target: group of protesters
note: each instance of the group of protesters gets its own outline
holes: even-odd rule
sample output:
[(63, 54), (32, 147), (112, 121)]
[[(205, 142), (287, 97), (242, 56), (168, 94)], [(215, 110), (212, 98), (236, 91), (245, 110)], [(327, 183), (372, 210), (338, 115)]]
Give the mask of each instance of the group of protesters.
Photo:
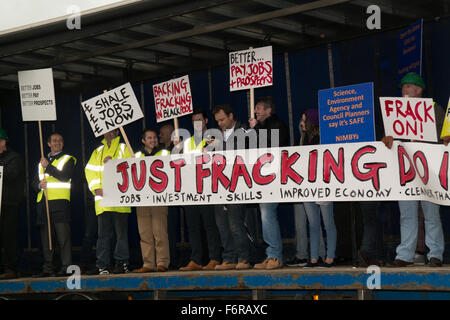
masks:
[[(335, 256), (337, 237), (333, 201), (294, 203), (294, 211), (296, 238), (296, 255), (290, 259), (283, 261), (283, 245), (278, 218), (278, 203), (259, 203), (263, 240), (267, 246), (264, 261), (254, 264), (250, 258), (251, 244), (245, 224), (247, 206), (243, 203), (182, 206), (187, 223), (191, 252), (189, 262), (178, 269), (182, 271), (211, 270), (279, 269), (284, 266), (312, 268), (317, 267), (332, 267), (336, 265)], [(130, 158), (131, 154), (125, 143), (120, 142), (119, 131), (116, 129), (104, 134), (101, 145), (94, 150), (84, 169), (86, 180), (94, 202), (98, 226), (98, 237), (96, 247), (96, 266), (85, 274), (91, 274), (166, 272), (173, 266), (176, 247), (176, 236), (173, 216), (179, 211), (174, 206), (159, 206), (137, 207), (137, 218), (143, 265), (134, 270), (129, 265), (128, 220), (131, 207), (101, 207), (101, 201), (103, 197), (104, 166), (109, 160)], [(55, 131), (46, 139), (50, 151), (47, 156), (40, 159), (32, 186), (37, 194), (37, 216), (36, 223), (40, 228), (43, 256), (42, 272), (36, 277), (67, 276), (67, 269), (72, 263), (70, 190), (77, 159), (64, 152), (64, 137)], [(183, 141), (177, 137), (171, 124), (164, 124), (158, 132), (154, 129), (144, 129), (141, 138), (142, 148), (134, 157), (165, 156), (174, 153), (203, 153), (220, 144), (223, 150), (249, 147), (226, 143), (240, 134), (254, 132), (259, 139), (264, 138), (258, 134), (264, 130), (267, 148), (289, 146), (288, 126), (276, 114), (274, 98), (262, 97), (255, 101), (254, 117), (242, 122), (236, 118), (232, 106), (225, 104), (215, 106), (211, 113), (222, 135), (222, 140), (204, 136), (208, 126), (208, 116), (204, 110), (196, 108), (190, 116), (194, 127), (194, 135)], [(429, 250), (425, 259), (431, 267), (443, 266), (444, 238), (438, 205), (427, 201), (415, 201), (399, 201), (400, 215), (400, 243), (397, 248), (395, 260), (387, 265), (394, 267), (413, 265), (419, 252), (423, 256), (425, 249), (418, 250), (419, 212), (423, 211), (425, 235), (425, 244)], [(3, 167), (3, 186), (0, 224), (3, 270), (0, 279), (11, 279), (17, 277), (17, 245), (18, 211), (23, 192), (23, 164), (20, 156), (9, 148), (7, 132), (0, 128), (0, 163)], [(381, 251), (383, 234), (380, 227), (381, 221), (377, 202), (361, 201), (360, 205), (364, 229), (361, 247), (358, 253), (360, 265), (386, 265)], [(301, 136), (295, 145), (320, 145), (318, 109), (312, 108), (304, 111), (298, 119)], [(400, 82), (403, 97), (422, 97), (426, 85), (418, 74), (409, 73)], [(438, 137), (443, 123), (443, 110), (436, 104), (435, 109)], [(55, 246), (59, 247), (62, 267), (58, 270), (54, 269)], [(381, 138), (388, 149), (392, 148), (393, 138), (389, 136)], [(49, 243), (49, 232), (56, 242), (51, 249)], [(445, 136), (442, 141), (446, 146), (450, 138)], [(47, 221), (46, 208), (48, 204), (50, 222)], [(323, 237), (322, 220), (326, 237)], [(276, 129), (277, 135), (270, 134)], [(272, 136), (279, 137), (275, 142)]]

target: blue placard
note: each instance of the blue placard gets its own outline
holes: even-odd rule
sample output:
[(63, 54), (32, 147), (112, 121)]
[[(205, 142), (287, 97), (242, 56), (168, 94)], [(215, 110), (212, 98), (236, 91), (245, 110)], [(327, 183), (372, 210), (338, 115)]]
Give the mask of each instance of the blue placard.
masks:
[(398, 47), (398, 75), (399, 83), (403, 76), (410, 72), (414, 72), (420, 75), (422, 74), (422, 44), (423, 24), (423, 20), (420, 20), (409, 27), (399, 32)]
[(322, 144), (330, 144), (354, 142), (362, 142), (375, 141), (374, 111), (373, 94), (373, 82), (349, 86), (320, 90), (318, 94), (319, 104), (320, 138)]

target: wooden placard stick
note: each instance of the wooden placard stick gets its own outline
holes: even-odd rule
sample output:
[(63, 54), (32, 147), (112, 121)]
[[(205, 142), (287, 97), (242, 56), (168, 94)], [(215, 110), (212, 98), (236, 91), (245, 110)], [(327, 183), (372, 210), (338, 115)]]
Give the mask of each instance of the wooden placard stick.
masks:
[[(254, 112), (254, 88), (250, 88), (250, 118), (254, 118), (255, 117)], [(253, 49), (253, 47), (248, 48), (251, 49)]]
[[(47, 188), (45, 189), (44, 190), (44, 195), (46, 207), (47, 221), (48, 230), (49, 244), (49, 250), (52, 250), (52, 245), (51, 228), (48, 199), (48, 192)], [(41, 158), (44, 158), (43, 144), (42, 131), (41, 121), (39, 120), (38, 122), (39, 130), (40, 144)], [(45, 176), (45, 168), (43, 169), (44, 173), (44, 177), (43, 180), (46, 181)]]

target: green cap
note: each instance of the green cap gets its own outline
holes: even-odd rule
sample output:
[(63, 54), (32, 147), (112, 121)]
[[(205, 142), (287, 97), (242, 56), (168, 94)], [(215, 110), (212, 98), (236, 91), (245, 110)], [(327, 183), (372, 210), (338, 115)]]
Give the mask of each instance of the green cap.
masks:
[(399, 88), (401, 89), (404, 84), (413, 84), (423, 88), (424, 89), (426, 88), (425, 83), (421, 77), (417, 74), (413, 72), (410, 72), (403, 77), (400, 83)]
[(4, 129), (0, 128), (0, 139), (8, 140), (8, 137)]

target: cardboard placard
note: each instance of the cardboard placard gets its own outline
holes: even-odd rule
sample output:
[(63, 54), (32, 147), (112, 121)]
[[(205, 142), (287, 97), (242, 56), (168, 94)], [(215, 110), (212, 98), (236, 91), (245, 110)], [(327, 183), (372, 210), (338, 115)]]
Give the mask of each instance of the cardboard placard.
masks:
[(167, 81), (165, 82), (153, 85), (153, 91), (156, 113), (156, 119), (158, 123), (164, 121), (193, 113), (193, 104), (189, 80), (189, 76), (185, 74), (185, 76)]
[(95, 97), (83, 102), (82, 103), (82, 107), (94, 133), (95, 136), (98, 137), (108, 132), (121, 127), (137, 120), (143, 118), (143, 114), (130, 83), (125, 84), (120, 86)]
[(255, 48), (229, 53), (230, 81), (230, 91), (234, 91), (255, 88), (264, 87), (273, 85), (273, 71), (272, 46), (265, 46), (267, 47)]
[(19, 86), (23, 121), (54, 121), (57, 119), (56, 112), (56, 107), (52, 69), (50, 67), (45, 69), (40, 69), (23, 71), (19, 71), (18, 74)]
[(397, 72), (399, 81), (403, 78), (403, 76), (410, 72), (413, 72), (421, 75), (422, 71), (422, 56), (423, 22), (423, 18), (421, 20), (404, 29), (400, 31), (398, 41), (398, 68)]
[(446, 136), (450, 136), (450, 97), (449, 100), (445, 115), (443, 126), (440, 137), (442, 138)]
[(436, 142), (437, 140), (436, 125), (434, 107), (434, 101), (430, 98), (414, 98), (392, 97), (380, 97), (380, 104), (386, 136), (391, 136), (397, 139), (401, 139)]

